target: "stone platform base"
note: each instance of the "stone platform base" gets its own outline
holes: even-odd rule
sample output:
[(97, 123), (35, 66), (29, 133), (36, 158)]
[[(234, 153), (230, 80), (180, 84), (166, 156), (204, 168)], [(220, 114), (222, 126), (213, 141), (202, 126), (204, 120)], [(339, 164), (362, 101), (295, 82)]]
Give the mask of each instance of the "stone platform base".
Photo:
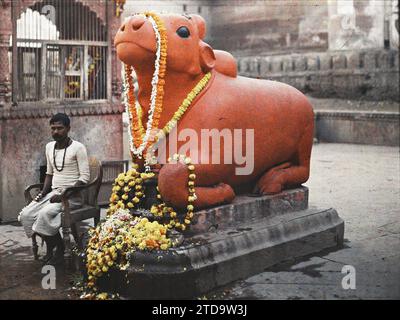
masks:
[(323, 210), (315, 208), (307, 208), (308, 190), (303, 187), (272, 196), (265, 196), (256, 198), (240, 197), (232, 204), (197, 213), (191, 236), (187, 235), (184, 242), (180, 247), (172, 248), (167, 251), (136, 252), (132, 255), (130, 267), (125, 271), (115, 272), (98, 284), (105, 289), (115, 289), (127, 298), (152, 299), (168, 299), (193, 298), (226, 284), (258, 273), (273, 265), (286, 260), (315, 253), (327, 248), (339, 246), (343, 243), (344, 223), (334, 209)]

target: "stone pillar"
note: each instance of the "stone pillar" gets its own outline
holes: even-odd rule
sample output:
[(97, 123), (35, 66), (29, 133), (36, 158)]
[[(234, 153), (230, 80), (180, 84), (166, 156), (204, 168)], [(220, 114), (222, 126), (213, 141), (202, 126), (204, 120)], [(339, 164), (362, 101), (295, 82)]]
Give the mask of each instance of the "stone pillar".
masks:
[(384, 11), (385, 1), (371, 0), (329, 0), (329, 22), (328, 26), (329, 38), (329, 50), (346, 50), (369, 49), (373, 48), (378, 49), (384, 47)]
[(9, 65), (8, 50), (9, 46), (10, 36), (12, 32), (11, 11), (11, 1), (3, 1), (0, 7), (0, 18), (1, 22), (0, 29), (0, 89), (0, 108), (5, 106), (10, 102), (11, 96), (11, 79), (9, 69)]

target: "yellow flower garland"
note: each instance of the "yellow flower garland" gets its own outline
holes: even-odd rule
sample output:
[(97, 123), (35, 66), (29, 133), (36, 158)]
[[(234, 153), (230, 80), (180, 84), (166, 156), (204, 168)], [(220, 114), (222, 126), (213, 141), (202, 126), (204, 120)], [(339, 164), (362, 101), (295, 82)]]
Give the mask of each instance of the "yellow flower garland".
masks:
[[(125, 173), (120, 173), (118, 177), (115, 179), (112, 190), (112, 193), (109, 200), (109, 207), (107, 211), (107, 215), (109, 216), (116, 212), (119, 209), (132, 209), (138, 206), (141, 200), (144, 196), (144, 192), (142, 184), (147, 179), (154, 177), (154, 173), (143, 173), (145, 172), (140, 173), (137, 169), (138, 169), (138, 164), (134, 164), (132, 169), (129, 170)], [(134, 189), (134, 195), (131, 193)]]
[[(145, 16), (151, 16), (156, 23), (161, 37), (161, 48), (160, 67), (158, 75), (159, 79), (157, 87), (156, 105), (153, 116), (153, 122), (151, 134), (143, 153), (146, 155), (148, 149), (163, 136), (167, 136), (177, 124), (178, 122), (190, 106), (192, 102), (203, 89), (204, 89), (211, 77), (211, 72), (207, 73), (197, 84), (186, 97), (172, 117), (160, 132), (156, 133), (163, 108), (163, 103), (165, 79), (167, 52), (167, 38), (165, 26), (160, 18), (155, 14), (151, 12), (145, 12)], [(132, 67), (125, 65), (125, 76), (129, 85), (127, 94), (129, 107), (129, 111), (132, 116), (132, 120), (130, 122), (130, 129), (134, 142), (135, 148), (141, 145), (143, 141), (146, 129), (144, 127), (142, 118), (143, 114), (142, 108), (139, 103), (135, 101), (132, 74)]]
[[(171, 207), (167, 207), (165, 203), (163, 202), (157, 205), (153, 205), (151, 208), (151, 213), (156, 216), (161, 216), (168, 215), (171, 219), (166, 227), (170, 229), (174, 227), (183, 231), (189, 226), (194, 215), (194, 206), (193, 204), (197, 197), (195, 193), (195, 183), (194, 183), (196, 176), (194, 171), (196, 167), (191, 163), (191, 159), (182, 155), (175, 154), (172, 158), (168, 159), (170, 163), (173, 159), (173, 161), (180, 161), (187, 165), (189, 171), (188, 192), (189, 192), (188, 199), (187, 212), (182, 222), (177, 218), (177, 212)], [(161, 202), (162, 200), (160, 193), (158, 193), (157, 197)]]
[[(91, 236), (86, 250), (87, 256), (86, 266), (87, 270), (88, 280), (87, 286), (90, 290), (97, 291), (96, 284), (97, 279), (106, 273), (114, 266), (122, 270), (126, 269), (129, 265), (129, 254), (137, 249), (142, 250), (151, 250), (155, 249), (162, 250), (166, 250), (172, 245), (171, 240), (166, 237), (167, 227), (162, 225), (155, 221), (149, 222), (147, 218), (132, 218), (127, 210), (120, 209), (115, 215), (111, 217), (102, 225), (100, 225), (90, 231)], [(90, 294), (82, 298), (93, 298), (93, 294)]]
[[(121, 173), (114, 181), (106, 220), (90, 231), (90, 239), (86, 251), (86, 264), (88, 279), (86, 286), (87, 292), (81, 295), (81, 299), (108, 299), (108, 293), (97, 293), (96, 280), (108, 272), (111, 268), (116, 267), (121, 270), (125, 270), (129, 265), (129, 254), (136, 250), (167, 250), (174, 244), (167, 236), (167, 230), (173, 228), (179, 229), (183, 231), (189, 226), (194, 215), (194, 202), (197, 198), (195, 192), (195, 167), (192, 163), (190, 158), (176, 154), (168, 161), (180, 161), (187, 165), (189, 172), (188, 189), (189, 193), (188, 198), (187, 212), (182, 222), (178, 217), (177, 212), (171, 207), (167, 207), (164, 202), (151, 206), (151, 213), (155, 216), (169, 215), (170, 220), (168, 224), (161, 224), (156, 221), (149, 222), (147, 218), (137, 217), (132, 217), (128, 209), (137, 207), (144, 194), (142, 183), (148, 179), (154, 177), (154, 173), (140, 173), (136, 164), (125, 173)], [(161, 196), (158, 192), (157, 198), (161, 200)], [(134, 198), (130, 191), (134, 191)]]
[[(160, 55), (158, 63), (159, 67), (157, 74), (158, 81), (157, 84), (157, 92), (155, 100), (155, 105), (149, 138), (143, 152), (145, 154), (150, 142), (154, 139), (154, 130), (158, 128), (159, 120), (161, 116), (163, 104), (164, 91), (167, 57), (167, 31), (161, 18), (157, 14), (150, 12), (145, 12), (144, 15), (153, 19), (160, 35)], [(128, 84), (127, 92), (126, 93), (129, 112), (132, 117), (132, 120), (130, 124), (130, 131), (133, 141), (135, 147), (138, 148), (143, 142), (145, 134), (145, 129), (142, 123), (142, 114), (136, 110), (135, 99), (132, 75), (133, 68), (131, 66), (125, 65), (125, 78)]]
[[(126, 173), (121, 173), (115, 180), (112, 190), (112, 194), (110, 198), (110, 204), (106, 214), (109, 216), (113, 214), (120, 209), (128, 209), (137, 208), (144, 194), (142, 183), (148, 179), (154, 177), (154, 173), (138, 173), (136, 163), (133, 168)], [(183, 231), (190, 225), (194, 210), (194, 206), (193, 204), (196, 199), (195, 188), (195, 167), (191, 162), (191, 158), (176, 154), (168, 161), (180, 161), (187, 165), (189, 171), (188, 192), (189, 192), (188, 199), (187, 212), (182, 222), (178, 220), (176, 211), (171, 207), (169, 207), (163, 202), (157, 205), (153, 205), (150, 210), (154, 216), (164, 216), (166, 213), (171, 219), (166, 227), (170, 229), (174, 227)], [(157, 198), (162, 201), (161, 196), (158, 192)], [(135, 190), (134, 196), (131, 195), (131, 190)]]
[[(206, 86), (208, 82), (211, 78), (211, 73), (209, 72), (203, 77), (187, 96), (182, 103), (171, 119), (166, 124), (163, 129), (158, 132), (155, 138), (154, 143), (147, 149), (152, 152), (146, 154), (145, 158), (148, 163), (154, 164), (156, 161), (152, 155), (155, 151), (154, 146), (155, 148), (155, 143), (164, 138), (174, 129), (179, 121), (186, 112), (190, 106), (192, 102), (198, 95)], [(137, 106), (140, 114), (142, 112), (141, 106), (138, 103)], [(139, 127), (141, 124), (140, 119), (139, 121)]]

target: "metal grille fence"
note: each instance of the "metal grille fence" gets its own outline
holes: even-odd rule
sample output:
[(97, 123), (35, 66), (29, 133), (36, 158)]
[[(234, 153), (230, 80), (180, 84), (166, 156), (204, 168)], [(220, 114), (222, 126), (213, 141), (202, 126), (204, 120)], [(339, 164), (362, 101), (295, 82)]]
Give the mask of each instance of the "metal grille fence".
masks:
[[(14, 92), (17, 101), (24, 102), (44, 100), (50, 101), (75, 100), (92, 100), (107, 99), (107, 62), (108, 48), (106, 23), (100, 20), (94, 12), (81, 3), (73, 0), (50, 0), (38, 2), (23, 12), (17, 20), (10, 43), (10, 52), (15, 52), (17, 56), (14, 60), (10, 53), (11, 64), (17, 63), (13, 70), (15, 74), (13, 85), (17, 88)], [(106, 5), (98, 6), (104, 10), (104, 17), (106, 17)], [(98, 4), (104, 4), (105, 0), (98, 0)], [(13, 44), (13, 39), (17, 40)]]

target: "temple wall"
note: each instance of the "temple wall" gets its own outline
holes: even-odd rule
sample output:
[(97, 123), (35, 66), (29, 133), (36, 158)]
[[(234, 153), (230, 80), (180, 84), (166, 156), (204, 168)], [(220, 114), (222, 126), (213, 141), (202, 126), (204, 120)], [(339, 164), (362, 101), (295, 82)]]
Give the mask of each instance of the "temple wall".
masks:
[(398, 50), (378, 50), (369, 50), (330, 51), (313, 53), (258, 57), (242, 57), (237, 60), (240, 75), (256, 78), (262, 78), (284, 82), (297, 88), (304, 93), (315, 97), (326, 98), (333, 97), (347, 99), (388, 100), (399, 100), (399, 67)]
[(265, 78), (286, 82), (315, 97), (379, 100), (398, 100), (399, 95), (398, 54), (398, 2), (394, 0), (314, 0), (306, 1), (284, 0), (252, 0), (176, 1), (128, 1), (124, 15), (151, 9), (158, 12), (199, 13), (206, 19), (208, 30), (206, 40), (214, 49), (225, 50), (233, 54), (238, 61), (239, 73), (244, 76)]

